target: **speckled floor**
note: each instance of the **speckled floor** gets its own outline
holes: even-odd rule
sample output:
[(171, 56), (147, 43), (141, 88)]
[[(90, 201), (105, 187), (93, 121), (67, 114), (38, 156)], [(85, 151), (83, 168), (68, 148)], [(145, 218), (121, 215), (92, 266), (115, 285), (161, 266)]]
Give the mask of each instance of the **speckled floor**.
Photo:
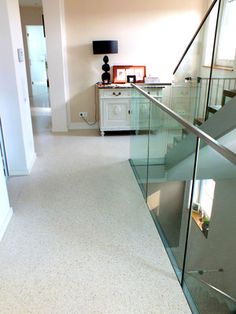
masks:
[(11, 178), (8, 183), (11, 202), (15, 214), (0, 245), (0, 313), (26, 314), (30, 313), (126, 314), (191, 313), (177, 281), (162, 244), (127, 160), (129, 155), (129, 136), (110, 136), (100, 137), (96, 131), (81, 131), (63, 135), (52, 135), (46, 132), (36, 135), (36, 149), (38, 157), (31, 175), (27, 177)]

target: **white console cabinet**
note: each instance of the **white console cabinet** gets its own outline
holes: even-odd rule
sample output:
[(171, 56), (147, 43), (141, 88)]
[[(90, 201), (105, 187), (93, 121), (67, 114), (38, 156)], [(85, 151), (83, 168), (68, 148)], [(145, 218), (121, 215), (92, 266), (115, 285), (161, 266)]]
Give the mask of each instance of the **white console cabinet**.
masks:
[[(103, 137), (106, 131), (117, 131), (132, 130), (136, 128), (131, 125), (131, 113), (133, 116), (133, 120), (136, 113), (138, 120), (138, 112), (131, 111), (131, 106), (132, 94), (133, 87), (121, 87), (113, 84), (106, 86), (99, 86), (97, 83), (96, 88), (97, 100), (99, 108), (99, 125), (101, 134)], [(165, 86), (159, 86), (150, 88), (144, 85), (144, 89), (153, 96), (160, 100), (161, 100), (162, 96), (162, 91)]]
[(105, 87), (105, 88), (97, 88), (98, 95), (99, 111), (99, 123), (101, 135), (103, 136), (105, 131), (113, 131), (126, 130), (130, 130), (130, 118), (131, 110), (130, 112), (131, 100), (131, 88), (110, 88)]

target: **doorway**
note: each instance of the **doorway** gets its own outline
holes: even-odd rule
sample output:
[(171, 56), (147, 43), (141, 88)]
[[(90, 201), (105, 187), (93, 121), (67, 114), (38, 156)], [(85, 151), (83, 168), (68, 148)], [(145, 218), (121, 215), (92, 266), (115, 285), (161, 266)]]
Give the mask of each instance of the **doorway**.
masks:
[(30, 79), (31, 86), (29, 88), (29, 93), (30, 105), (31, 109), (32, 121), (34, 132), (51, 128), (51, 111), (49, 93), (49, 82), (47, 72), (47, 64), (46, 43), (43, 25), (26, 25), (27, 46), (28, 50), (28, 55)]
[(46, 45), (43, 27), (42, 25), (26, 25), (27, 40), (29, 61), (30, 74), (31, 78), (32, 95), (30, 95), (30, 103), (31, 107), (46, 108), (50, 107), (49, 96), (49, 83), (47, 75), (47, 68)]

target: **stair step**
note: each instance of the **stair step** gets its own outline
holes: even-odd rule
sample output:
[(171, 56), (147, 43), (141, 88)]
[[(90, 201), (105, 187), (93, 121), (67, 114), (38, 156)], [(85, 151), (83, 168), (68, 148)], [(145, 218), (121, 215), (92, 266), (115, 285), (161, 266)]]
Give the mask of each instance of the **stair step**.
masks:
[(182, 137), (177, 137), (177, 136), (173, 138), (173, 144), (174, 146), (181, 142), (182, 141)]
[(194, 121), (194, 125), (196, 125), (200, 126), (205, 120), (204, 118), (195, 118)]
[(213, 106), (209, 106), (207, 110), (209, 111), (207, 112), (215, 113), (223, 107), (220, 105), (211, 105)]
[(171, 151), (169, 150), (173, 149), (174, 145), (172, 144), (174, 143), (170, 144), (171, 143), (167, 144), (167, 151)]
[(204, 289), (203, 287), (195, 287), (197, 286), (193, 287), (191, 293), (195, 301), (200, 313), (225, 314), (234, 313), (229, 308), (227, 304), (224, 299), (214, 294), (214, 291)]

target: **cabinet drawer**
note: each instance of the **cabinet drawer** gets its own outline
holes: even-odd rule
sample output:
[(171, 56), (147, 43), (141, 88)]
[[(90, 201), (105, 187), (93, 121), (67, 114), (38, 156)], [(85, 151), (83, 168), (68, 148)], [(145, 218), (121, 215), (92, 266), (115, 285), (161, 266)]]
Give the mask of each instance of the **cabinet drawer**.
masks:
[(154, 97), (160, 97), (160, 99), (163, 95), (163, 88), (144, 88), (145, 91), (150, 95)]
[(130, 97), (131, 93), (130, 94), (130, 89), (126, 88), (127, 89), (117, 88), (115, 89), (102, 89), (99, 91), (100, 97), (104, 98), (107, 97), (111, 98), (126, 97)]

